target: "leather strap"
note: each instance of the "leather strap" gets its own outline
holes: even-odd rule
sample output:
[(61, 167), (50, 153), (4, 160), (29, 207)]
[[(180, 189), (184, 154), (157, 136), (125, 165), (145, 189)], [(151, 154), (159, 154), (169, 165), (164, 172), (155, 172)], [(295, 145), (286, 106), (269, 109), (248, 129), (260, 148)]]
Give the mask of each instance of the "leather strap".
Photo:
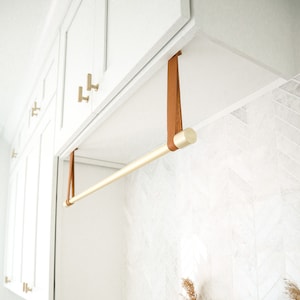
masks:
[(170, 151), (175, 151), (178, 149), (174, 143), (173, 139), (176, 134), (182, 130), (182, 116), (181, 109), (180, 92), (180, 88), (178, 66), (178, 56), (182, 54), (179, 50), (168, 62), (168, 81), (167, 104), (167, 145)]
[(67, 196), (66, 205), (71, 207), (72, 203), (70, 203), (70, 190), (72, 189), (71, 197), (74, 197), (75, 195), (75, 189), (74, 172), (74, 154), (77, 149), (77, 148), (70, 153), (69, 168), (68, 186), (66, 187), (68, 188), (67, 192)]

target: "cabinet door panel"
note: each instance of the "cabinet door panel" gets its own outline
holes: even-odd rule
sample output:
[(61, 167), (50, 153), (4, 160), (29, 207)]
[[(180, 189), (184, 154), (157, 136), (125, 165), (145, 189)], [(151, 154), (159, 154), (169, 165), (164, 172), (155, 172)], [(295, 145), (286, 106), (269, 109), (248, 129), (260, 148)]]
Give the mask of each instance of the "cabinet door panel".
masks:
[[(58, 107), (58, 112), (59, 124), (57, 140), (58, 146), (66, 141), (82, 124), (90, 115), (92, 111), (94, 98), (99, 92), (92, 88), (89, 92), (87, 84), (88, 74), (92, 74), (92, 85), (97, 85), (103, 76), (106, 62), (106, 22), (107, 0), (73, 0), (72, 4), (69, 9), (61, 29), (61, 50), (59, 72), (59, 90), (58, 99), (60, 103)], [(82, 97), (89, 97), (88, 103), (84, 98), (79, 103), (79, 87), (82, 87)]]
[(17, 176), (16, 192), (15, 213), (15, 224), (13, 238), (14, 236), (14, 248), (13, 255), (14, 259), (13, 268), (13, 277), (16, 282), (21, 283), (22, 281), (21, 273), (22, 267), (22, 260), (23, 238), (23, 233), (24, 217), (23, 213), (24, 207), (25, 180), (26, 165), (23, 160), (18, 167), (19, 168)]
[(48, 66), (47, 67), (46, 71), (43, 75), (43, 82), (42, 80), (43, 88), (43, 94), (42, 98), (43, 104), (42, 104), (44, 107), (48, 105), (52, 99), (56, 92), (57, 80), (57, 65), (56, 54), (53, 58), (52, 56)]
[(39, 183), (38, 178), (38, 167), (40, 151), (39, 143), (35, 140), (32, 147), (29, 152), (27, 159), (26, 178), (25, 194), (24, 213), (24, 232), (23, 237), (22, 274), (22, 281), (27, 283), (32, 287), (34, 280), (34, 274), (36, 247), (36, 229), (37, 207), (37, 196)]
[(17, 174), (14, 174), (14, 175), (9, 182), (10, 189), (9, 190), (9, 198), (7, 210), (6, 238), (5, 243), (5, 273), (4, 275), (8, 277), (10, 280), (14, 280), (13, 272), (13, 268), (14, 254), (13, 256), (14, 248), (14, 242), (15, 220), (15, 208), (16, 204), (17, 178)]
[(107, 37), (108, 39), (107, 52), (109, 79), (111, 80), (120, 81), (127, 76), (133, 76), (182, 28), (188, 21), (190, 17), (190, 9), (189, 0), (155, 0), (151, 1), (145, 0), (110, 0), (108, 7), (108, 32)]
[(51, 174), (53, 174), (53, 123), (50, 121), (44, 129), (40, 137), (40, 152), (39, 175), (38, 207), (36, 239), (36, 253), (35, 276), (35, 292), (39, 293), (40, 297), (47, 295), (49, 287), (49, 277), (51, 230), (51, 220), (52, 186), (53, 180)]
[(65, 53), (65, 74), (63, 104), (64, 102), (63, 113), (63, 126), (80, 122), (83, 119), (91, 112), (91, 106), (90, 102), (83, 101), (79, 104), (78, 99), (78, 90), (79, 86), (83, 86), (83, 93), (85, 97), (87, 94), (86, 90), (87, 74), (92, 72), (93, 58), (94, 34), (94, 28), (95, 22), (94, 17), (95, 0), (82, 0), (77, 4), (78, 6), (74, 15), (72, 15), (73, 11), (71, 11), (71, 15), (67, 21), (71, 22), (66, 27), (64, 31)]

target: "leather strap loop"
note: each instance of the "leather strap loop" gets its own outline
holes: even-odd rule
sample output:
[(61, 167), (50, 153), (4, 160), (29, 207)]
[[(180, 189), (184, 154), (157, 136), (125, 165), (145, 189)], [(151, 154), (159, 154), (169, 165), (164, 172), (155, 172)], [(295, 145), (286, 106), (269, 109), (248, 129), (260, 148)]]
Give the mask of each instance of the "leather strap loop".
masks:
[(71, 197), (74, 197), (75, 195), (75, 189), (74, 172), (74, 152), (79, 148), (75, 148), (70, 154), (69, 166), (69, 170), (68, 184), (67, 189), (68, 187), (67, 193), (66, 205), (71, 207), (72, 203), (70, 203), (70, 191), (72, 188)]
[(182, 130), (182, 115), (181, 111), (180, 88), (178, 67), (178, 56), (183, 53), (179, 50), (168, 62), (168, 81), (167, 104), (167, 145), (170, 151), (175, 151), (178, 149), (174, 143), (173, 139), (176, 134)]

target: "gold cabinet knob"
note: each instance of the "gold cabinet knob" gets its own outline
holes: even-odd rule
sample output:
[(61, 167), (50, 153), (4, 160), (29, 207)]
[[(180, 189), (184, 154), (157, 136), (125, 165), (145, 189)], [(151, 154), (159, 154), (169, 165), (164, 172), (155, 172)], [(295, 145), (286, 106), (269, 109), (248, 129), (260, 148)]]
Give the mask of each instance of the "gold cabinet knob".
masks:
[(23, 292), (28, 293), (28, 292), (32, 292), (32, 287), (31, 289), (28, 285), (28, 283), (23, 282)]
[(26, 293), (31, 292), (32, 292), (32, 287), (31, 289), (28, 285), (28, 283), (26, 283)]
[(99, 84), (94, 85), (93, 83), (92, 85), (92, 74), (88, 73), (87, 76), (87, 91), (91, 91), (93, 89), (96, 91), (98, 91), (99, 87)]
[(84, 97), (83, 94), (83, 88), (80, 86), (78, 90), (78, 102), (82, 102), (83, 100), (87, 102), (89, 101), (89, 96)]
[(15, 150), (14, 148), (12, 151), (11, 157), (14, 158), (16, 158), (18, 154)]
[(11, 282), (11, 279), (7, 276), (5, 276), (5, 282), (6, 284)]
[(32, 116), (37, 116), (39, 111), (40, 111), (40, 107), (37, 106), (37, 102), (35, 101), (34, 100), (34, 104), (31, 110), (31, 116), (34, 117)]

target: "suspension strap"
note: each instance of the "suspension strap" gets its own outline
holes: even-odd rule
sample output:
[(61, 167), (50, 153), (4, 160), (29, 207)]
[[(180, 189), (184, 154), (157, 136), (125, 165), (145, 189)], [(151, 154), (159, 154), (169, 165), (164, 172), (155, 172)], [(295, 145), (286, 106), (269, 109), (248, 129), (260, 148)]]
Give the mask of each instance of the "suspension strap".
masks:
[(74, 172), (74, 152), (78, 149), (76, 148), (70, 153), (69, 168), (68, 186), (66, 187), (68, 188), (67, 193), (66, 205), (69, 206), (73, 205), (71, 204), (69, 200), (70, 200), (70, 190), (72, 191), (71, 194), (71, 198), (75, 196), (75, 189)]
[(182, 54), (179, 50), (168, 62), (168, 81), (167, 104), (167, 145), (170, 151), (175, 151), (178, 149), (174, 143), (173, 139), (176, 134), (182, 130), (182, 116), (181, 109), (180, 92), (180, 88), (178, 66), (178, 56)]

